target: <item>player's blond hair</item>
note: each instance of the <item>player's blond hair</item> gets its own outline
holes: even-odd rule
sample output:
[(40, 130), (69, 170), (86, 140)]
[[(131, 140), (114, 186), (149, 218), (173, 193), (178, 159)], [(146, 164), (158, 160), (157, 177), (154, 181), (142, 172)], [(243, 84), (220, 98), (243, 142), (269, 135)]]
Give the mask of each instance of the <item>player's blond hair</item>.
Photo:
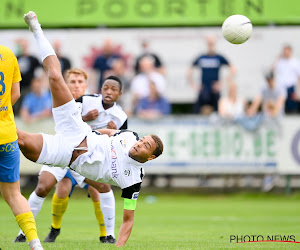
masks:
[(73, 74), (82, 75), (85, 79), (86, 81), (88, 78), (88, 76), (86, 71), (78, 68), (71, 68), (73, 69), (69, 69), (66, 73), (66, 77), (69, 78), (70, 75)]

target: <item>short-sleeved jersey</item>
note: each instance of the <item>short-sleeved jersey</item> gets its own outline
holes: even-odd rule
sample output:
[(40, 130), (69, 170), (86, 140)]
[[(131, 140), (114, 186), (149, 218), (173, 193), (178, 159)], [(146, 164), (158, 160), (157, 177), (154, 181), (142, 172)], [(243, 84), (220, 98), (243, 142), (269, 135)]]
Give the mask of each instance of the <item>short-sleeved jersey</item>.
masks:
[(1, 127), (0, 134), (0, 144), (3, 144), (15, 141), (17, 138), (16, 128), (14, 120), (14, 117), (11, 100), (11, 96), (12, 84), (16, 83), (21, 81), (21, 76), (17, 60), (15, 56), (9, 48), (0, 45), (0, 129)]
[(219, 71), (223, 64), (224, 65), (229, 65), (229, 62), (222, 56), (217, 54), (215, 55), (205, 55), (199, 56), (195, 61), (194, 59), (193, 66), (195, 67), (199, 67), (202, 71), (202, 84), (207, 87), (210, 87), (213, 82), (219, 80)]
[(90, 95), (85, 95), (77, 99), (76, 102), (82, 103), (81, 104), (82, 108), (81, 106), (82, 111), (81, 112), (82, 116), (86, 115), (88, 112), (96, 108), (99, 114), (97, 118), (91, 121), (87, 121), (87, 122), (91, 127), (94, 130), (103, 128), (107, 128), (107, 124), (111, 121), (113, 121), (116, 125), (117, 129), (127, 129), (127, 115), (119, 105), (115, 103), (111, 108), (105, 109), (104, 108), (102, 102), (102, 95), (100, 94), (94, 94)]
[(118, 186), (122, 189), (122, 198), (137, 199), (141, 186), (142, 179), (144, 175), (144, 171), (141, 167), (142, 163), (137, 162), (129, 156), (129, 150), (139, 139), (138, 135), (132, 131), (122, 130), (113, 136), (109, 137), (106, 135), (101, 135), (92, 132), (87, 135), (87, 140), (88, 152), (81, 155), (73, 162), (70, 168), (90, 179), (95, 181), (107, 183)]

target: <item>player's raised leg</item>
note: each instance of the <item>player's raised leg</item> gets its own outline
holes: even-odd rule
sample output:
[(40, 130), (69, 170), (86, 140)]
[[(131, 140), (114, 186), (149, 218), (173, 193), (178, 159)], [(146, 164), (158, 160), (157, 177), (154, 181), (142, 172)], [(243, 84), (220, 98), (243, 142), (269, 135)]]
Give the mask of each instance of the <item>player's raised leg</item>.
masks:
[(63, 78), (61, 71), (61, 67), (57, 57), (52, 47), (49, 42), (45, 37), (42, 30), (37, 18), (36, 14), (31, 11), (24, 15), (24, 20), (28, 25), (34, 36), (37, 42), (39, 48), (43, 63), (43, 65), (47, 73), (49, 79), (50, 89), (52, 94), (53, 108), (60, 106), (72, 100), (73, 99), (72, 95), (67, 86)]

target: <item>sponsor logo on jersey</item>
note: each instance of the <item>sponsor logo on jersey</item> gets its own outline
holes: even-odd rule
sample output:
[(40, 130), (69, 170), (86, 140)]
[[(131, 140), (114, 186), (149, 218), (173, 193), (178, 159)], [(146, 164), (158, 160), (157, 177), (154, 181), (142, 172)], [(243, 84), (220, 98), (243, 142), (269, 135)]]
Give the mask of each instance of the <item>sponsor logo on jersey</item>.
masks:
[(111, 166), (112, 174), (112, 178), (117, 178), (119, 174), (118, 175), (117, 164), (117, 157), (115, 149), (113, 145), (113, 143), (111, 140), (111, 162), (112, 160)]
[(139, 195), (139, 192), (134, 192), (132, 196), (133, 201), (134, 200), (138, 200), (137, 199)]
[(7, 111), (8, 110), (8, 106), (3, 106), (1, 107), (0, 108), (0, 112), (3, 111)]
[(123, 172), (124, 175), (126, 176), (130, 176), (131, 174), (131, 170), (129, 169), (125, 169)]

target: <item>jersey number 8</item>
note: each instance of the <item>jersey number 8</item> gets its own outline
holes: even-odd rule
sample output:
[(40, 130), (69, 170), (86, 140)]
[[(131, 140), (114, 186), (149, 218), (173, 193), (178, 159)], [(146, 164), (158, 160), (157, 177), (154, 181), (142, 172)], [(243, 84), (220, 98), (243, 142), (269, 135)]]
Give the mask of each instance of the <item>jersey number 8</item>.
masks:
[(0, 79), (1, 77), (0, 82), (0, 87), (1, 85), (0, 92), (0, 96), (4, 94), (5, 93), (5, 89), (4, 76), (3, 72), (0, 72)]

